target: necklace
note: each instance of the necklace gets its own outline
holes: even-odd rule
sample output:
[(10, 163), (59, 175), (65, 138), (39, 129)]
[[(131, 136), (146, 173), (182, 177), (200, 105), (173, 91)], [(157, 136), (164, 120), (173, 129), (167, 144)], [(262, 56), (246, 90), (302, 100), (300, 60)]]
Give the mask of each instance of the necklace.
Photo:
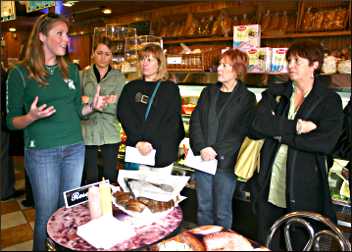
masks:
[(54, 74), (54, 72), (58, 65), (56, 64), (54, 65), (45, 65), (45, 67), (49, 74), (52, 75)]

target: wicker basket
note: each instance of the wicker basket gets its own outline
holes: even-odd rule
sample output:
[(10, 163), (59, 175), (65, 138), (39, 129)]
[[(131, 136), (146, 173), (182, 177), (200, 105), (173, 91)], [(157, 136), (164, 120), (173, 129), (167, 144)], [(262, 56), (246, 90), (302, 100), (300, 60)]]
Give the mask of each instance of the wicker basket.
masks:
[(200, 53), (188, 54), (170, 54), (166, 55), (167, 59), (167, 67), (169, 71), (207, 71), (217, 64), (216, 60), (217, 61), (220, 55), (220, 50), (214, 49), (207, 49)]

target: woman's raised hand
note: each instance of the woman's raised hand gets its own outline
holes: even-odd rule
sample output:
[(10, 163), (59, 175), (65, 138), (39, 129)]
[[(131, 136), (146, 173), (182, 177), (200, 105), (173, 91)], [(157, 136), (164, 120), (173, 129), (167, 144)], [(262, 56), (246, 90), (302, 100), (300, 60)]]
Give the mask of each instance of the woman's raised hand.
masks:
[(38, 107), (37, 105), (39, 100), (38, 96), (36, 96), (33, 101), (31, 105), (30, 110), (28, 113), (32, 120), (34, 121), (39, 119), (48, 117), (55, 113), (56, 111), (54, 107), (52, 106), (47, 107), (47, 104), (44, 104)]
[(93, 99), (93, 108), (96, 110), (102, 111), (105, 107), (107, 105), (106, 96), (101, 96), (100, 93), (100, 89), (101, 89), (100, 85), (97, 85), (96, 91), (95, 95)]

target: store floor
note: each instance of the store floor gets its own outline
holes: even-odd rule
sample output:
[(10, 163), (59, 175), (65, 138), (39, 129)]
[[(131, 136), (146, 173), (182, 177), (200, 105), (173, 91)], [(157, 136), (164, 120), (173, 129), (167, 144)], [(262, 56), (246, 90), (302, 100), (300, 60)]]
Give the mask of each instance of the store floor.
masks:
[[(0, 248), (1, 251), (31, 251), (33, 242), (32, 238), (34, 226), (35, 214), (35, 208), (27, 208), (22, 206), (21, 202), (24, 198), (24, 194), (18, 198), (0, 202), (1, 222), (1, 231), (0, 235), (1, 239)], [(16, 186), (15, 186), (17, 190), (24, 189), (25, 185), (23, 163), (23, 157), (15, 157), (14, 160), (15, 166), (16, 182)], [(180, 231), (190, 229), (196, 226), (193, 222), (183, 221), (180, 228)]]
[[(35, 213), (34, 208), (27, 208), (22, 206), (21, 202), (24, 198), (24, 195), (17, 198), (5, 201), (1, 201), (0, 205), (1, 219), (1, 231), (0, 235), (1, 239), (0, 248), (3, 251), (31, 251), (33, 242), (32, 239), (34, 225)], [(23, 159), (23, 157), (18, 156), (14, 157), (14, 162), (16, 179), (16, 183), (15, 188), (18, 190), (24, 190), (25, 186)]]

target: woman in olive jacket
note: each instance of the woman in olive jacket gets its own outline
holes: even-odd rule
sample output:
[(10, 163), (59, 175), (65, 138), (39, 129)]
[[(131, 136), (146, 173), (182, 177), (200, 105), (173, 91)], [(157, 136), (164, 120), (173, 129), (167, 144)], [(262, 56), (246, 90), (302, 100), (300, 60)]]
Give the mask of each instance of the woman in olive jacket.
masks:
[(113, 46), (112, 41), (103, 36), (94, 47), (92, 58), (94, 62), (90, 67), (81, 72), (81, 79), (82, 99), (84, 103), (88, 103), (93, 100), (97, 87), (100, 86), (100, 94), (104, 96), (107, 103), (107, 105), (104, 109), (99, 111), (95, 110), (81, 121), (82, 133), (86, 147), (85, 158), (85, 183), (88, 184), (96, 182), (100, 180), (98, 165), (98, 148), (101, 151), (103, 168), (102, 177), (110, 180), (110, 182), (116, 182), (118, 171), (116, 171), (118, 147), (121, 140), (120, 135), (121, 127), (115, 115), (116, 112), (118, 99), (126, 82), (124, 75), (120, 71), (113, 69), (111, 65), (113, 56), (111, 50)]
[(257, 238), (259, 242), (264, 243), (272, 224), (281, 216), (292, 211), (309, 211), (321, 213), (336, 222), (336, 215), (331, 201), (328, 183), (328, 172), (326, 162), (327, 155), (332, 151), (342, 130), (343, 115), (341, 99), (336, 93), (328, 88), (327, 79), (317, 75), (323, 62), (323, 50), (319, 43), (308, 40), (293, 44), (289, 49), (286, 55), (288, 62), (288, 70), (290, 79), (287, 83), (270, 85), (268, 89), (263, 92), (261, 101), (258, 105), (252, 125), (253, 130), (250, 135), (265, 139), (261, 152), (260, 169), (259, 174), (253, 180), (252, 200), (255, 204), (257, 217)]
[(202, 160), (218, 160), (217, 170), (215, 176), (201, 171), (195, 171), (197, 200), (198, 204), (197, 219), (199, 225), (207, 225), (212, 224), (224, 226), (226, 228), (232, 228), (232, 200), (236, 184), (236, 179), (234, 173), (234, 166), (238, 151), (245, 136), (248, 128), (250, 115), (254, 112), (256, 102), (255, 95), (249, 91), (241, 80), (245, 77), (248, 59), (246, 54), (238, 50), (230, 50), (225, 52), (222, 56), (218, 70), (218, 83), (205, 88), (202, 92), (197, 105), (191, 117), (190, 124), (190, 142), (191, 148), (195, 155), (201, 155)]

